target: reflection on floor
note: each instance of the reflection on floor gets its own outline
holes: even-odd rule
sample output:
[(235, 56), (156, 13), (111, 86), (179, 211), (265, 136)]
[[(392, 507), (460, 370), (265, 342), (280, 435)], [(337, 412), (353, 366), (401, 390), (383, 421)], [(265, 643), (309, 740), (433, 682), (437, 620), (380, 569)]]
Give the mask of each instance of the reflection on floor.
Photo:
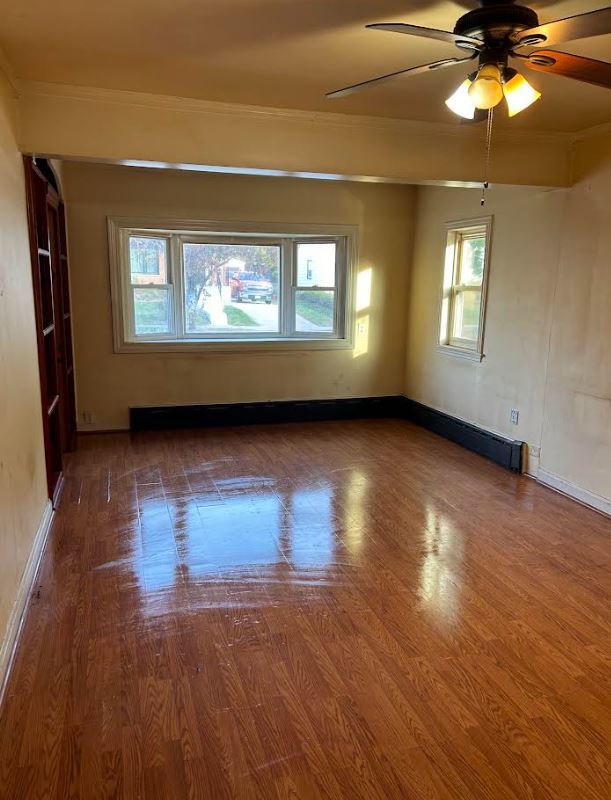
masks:
[(611, 554), (611, 521), (408, 423), (382, 420), (167, 433), (84, 437), (70, 461), (64, 494), (23, 634), (0, 723), (0, 783), (2, 800), (32, 798), (304, 798), (593, 799), (611, 797), (608, 744), (611, 739), (609, 656), (611, 637), (608, 597)]

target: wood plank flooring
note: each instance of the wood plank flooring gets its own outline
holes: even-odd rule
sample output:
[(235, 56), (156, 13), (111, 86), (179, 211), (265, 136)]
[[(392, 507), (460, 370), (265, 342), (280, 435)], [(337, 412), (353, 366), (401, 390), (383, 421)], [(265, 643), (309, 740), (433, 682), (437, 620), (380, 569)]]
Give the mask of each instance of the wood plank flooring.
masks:
[(69, 462), (64, 495), (43, 561), (0, 718), (0, 796), (5, 800), (54, 798), (275, 799), (520, 800), (524, 798), (598, 800), (611, 798), (611, 620), (610, 616), (611, 520), (403, 421), (375, 420), (164, 433), (85, 436)]

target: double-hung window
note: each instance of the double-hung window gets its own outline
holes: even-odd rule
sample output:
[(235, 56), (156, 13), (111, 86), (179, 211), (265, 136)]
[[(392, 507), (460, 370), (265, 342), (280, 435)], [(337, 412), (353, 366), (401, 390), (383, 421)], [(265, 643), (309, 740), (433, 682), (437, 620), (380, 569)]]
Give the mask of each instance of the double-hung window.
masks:
[(483, 342), (487, 279), (491, 229), (491, 217), (473, 220), (448, 224), (446, 244), (443, 287), (441, 303), (439, 342), (440, 348), (444, 351), (481, 360), (483, 353)]
[(126, 277), (129, 283), (128, 299), (130, 328), (148, 337), (157, 339), (168, 335), (173, 328), (173, 286), (171, 280), (169, 259), (170, 239), (159, 235), (150, 235), (143, 233), (136, 236), (131, 236), (128, 242), (129, 250)]
[(350, 346), (351, 277), (356, 245), (356, 230), (350, 226), (286, 226), (232, 226), (202, 222), (152, 224), (111, 217), (109, 231), (115, 348), (118, 352), (151, 349), (192, 349), (275, 343), (282, 348)]

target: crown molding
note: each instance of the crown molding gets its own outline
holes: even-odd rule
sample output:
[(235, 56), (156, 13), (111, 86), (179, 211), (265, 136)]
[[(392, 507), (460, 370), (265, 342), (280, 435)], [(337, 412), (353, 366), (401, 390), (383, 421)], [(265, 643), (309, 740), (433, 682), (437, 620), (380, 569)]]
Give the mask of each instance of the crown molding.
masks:
[[(394, 130), (401, 133), (422, 137), (441, 136), (474, 140), (482, 138), (481, 130), (476, 126), (446, 123), (436, 123), (412, 120), (321, 111), (307, 111), (297, 109), (238, 104), (131, 91), (23, 80), (19, 82), (20, 93), (23, 98), (30, 96), (120, 105), (175, 112), (237, 117), (243, 119), (283, 120), (300, 124), (314, 124), (353, 129), (371, 129)], [(500, 129), (495, 131), (494, 138), (499, 141), (518, 142), (530, 142), (571, 143), (575, 137), (573, 133)]]

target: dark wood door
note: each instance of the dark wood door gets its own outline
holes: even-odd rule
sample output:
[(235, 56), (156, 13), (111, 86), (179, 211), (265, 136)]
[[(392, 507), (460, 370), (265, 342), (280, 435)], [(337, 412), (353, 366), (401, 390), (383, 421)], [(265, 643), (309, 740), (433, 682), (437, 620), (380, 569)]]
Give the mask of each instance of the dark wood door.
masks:
[(59, 194), (47, 176), (50, 172), (30, 157), (24, 157), (28, 209), (28, 213), (41, 393), (43, 426), (49, 496), (56, 506), (63, 480), (63, 453), (74, 449), (76, 436), (75, 402), (70, 302), (64, 209)]

